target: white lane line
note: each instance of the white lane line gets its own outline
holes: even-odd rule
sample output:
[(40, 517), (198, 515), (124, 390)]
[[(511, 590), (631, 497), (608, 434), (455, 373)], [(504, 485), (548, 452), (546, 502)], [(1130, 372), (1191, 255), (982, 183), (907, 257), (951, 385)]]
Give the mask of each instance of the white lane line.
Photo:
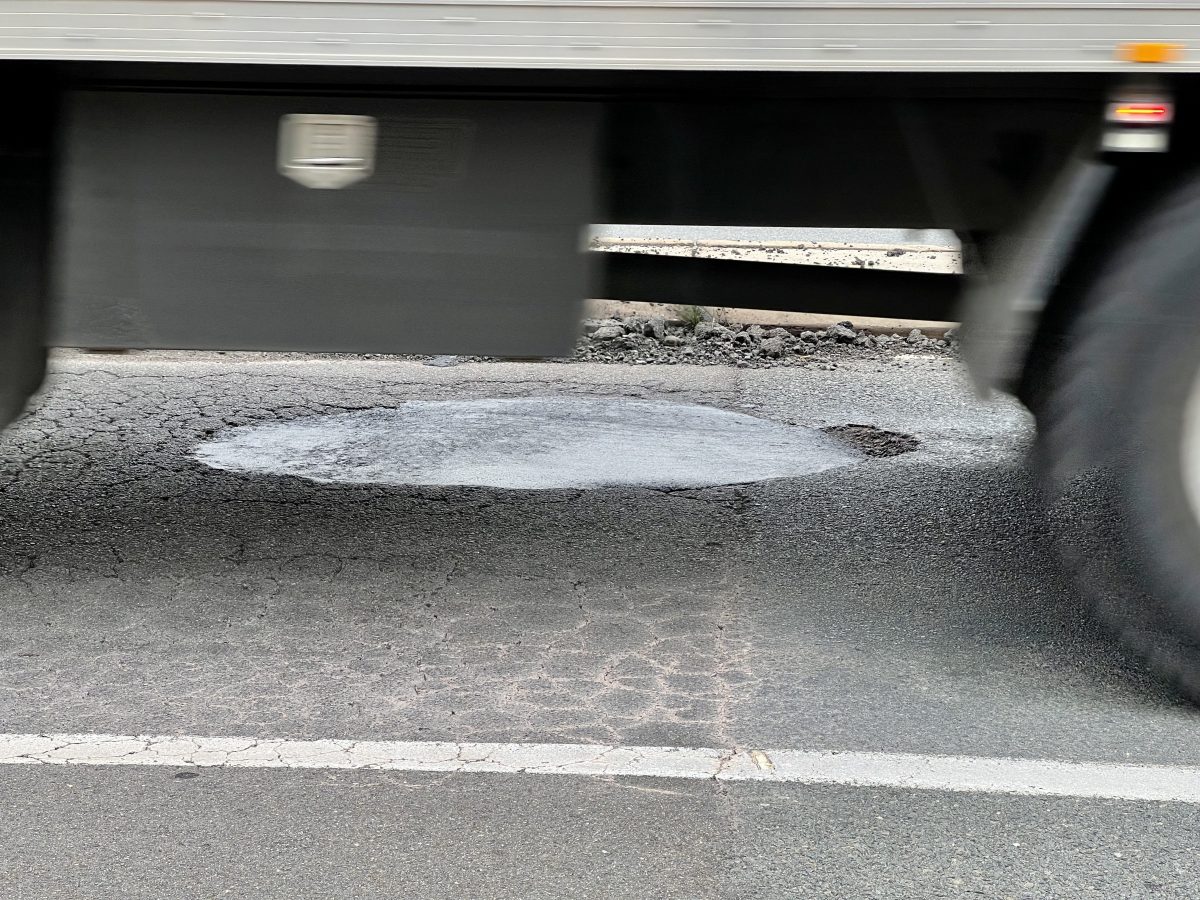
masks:
[(1190, 803), (1200, 804), (1200, 767), (1090, 763), (1006, 758), (778, 749), (741, 749), (563, 744), (260, 739), (231, 737), (77, 734), (0, 734), (0, 765), (118, 765), (247, 768), (351, 769), (454, 773), (503, 773), (537, 775), (652, 777), (901, 788), (905, 789)]

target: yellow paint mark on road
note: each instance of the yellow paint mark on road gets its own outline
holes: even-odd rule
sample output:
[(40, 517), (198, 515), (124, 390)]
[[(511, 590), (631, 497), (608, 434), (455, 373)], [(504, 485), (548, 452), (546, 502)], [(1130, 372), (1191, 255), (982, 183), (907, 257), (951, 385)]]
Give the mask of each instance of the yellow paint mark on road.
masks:
[(775, 768), (774, 764), (766, 752), (759, 750), (751, 750), (749, 754), (753, 762), (760, 770), (767, 771), (771, 771)]

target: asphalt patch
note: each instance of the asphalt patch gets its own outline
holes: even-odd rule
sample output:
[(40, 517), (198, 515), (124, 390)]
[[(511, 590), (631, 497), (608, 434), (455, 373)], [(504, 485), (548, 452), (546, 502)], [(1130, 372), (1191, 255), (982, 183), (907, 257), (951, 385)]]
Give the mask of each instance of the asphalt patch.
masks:
[(618, 398), (538, 397), (449, 401), (412, 401), (399, 406), (235, 427), (194, 449), (194, 458), (209, 466), (230, 471), (300, 477), (316, 482), (396, 485), (481, 486), (512, 489), (596, 488), (629, 485), (665, 489), (694, 488), (808, 475), (862, 461), (864, 454), (818, 429), (785, 424), (705, 406)]

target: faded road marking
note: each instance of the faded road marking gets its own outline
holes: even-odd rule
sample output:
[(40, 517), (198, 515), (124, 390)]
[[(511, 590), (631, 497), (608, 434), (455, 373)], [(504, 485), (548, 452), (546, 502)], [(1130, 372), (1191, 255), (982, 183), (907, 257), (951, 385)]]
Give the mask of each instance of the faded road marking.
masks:
[(94, 734), (0, 734), (0, 765), (130, 765), (183, 767), (337, 769), (456, 773), (502, 773), (536, 775), (647, 777), (835, 785), (999, 794), (1200, 803), (1200, 767), (1069, 762), (1056, 760), (776, 749), (740, 749), (562, 744), (253, 739), (245, 737), (147, 736)]

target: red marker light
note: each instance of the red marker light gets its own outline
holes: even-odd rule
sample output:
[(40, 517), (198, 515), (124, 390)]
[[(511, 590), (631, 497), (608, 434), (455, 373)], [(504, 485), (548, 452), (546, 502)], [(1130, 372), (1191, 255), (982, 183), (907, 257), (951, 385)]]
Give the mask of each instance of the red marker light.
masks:
[(1119, 101), (1110, 104), (1107, 109), (1106, 118), (1109, 122), (1128, 125), (1133, 124), (1150, 124), (1159, 125), (1171, 123), (1173, 116), (1173, 104), (1165, 101)]

